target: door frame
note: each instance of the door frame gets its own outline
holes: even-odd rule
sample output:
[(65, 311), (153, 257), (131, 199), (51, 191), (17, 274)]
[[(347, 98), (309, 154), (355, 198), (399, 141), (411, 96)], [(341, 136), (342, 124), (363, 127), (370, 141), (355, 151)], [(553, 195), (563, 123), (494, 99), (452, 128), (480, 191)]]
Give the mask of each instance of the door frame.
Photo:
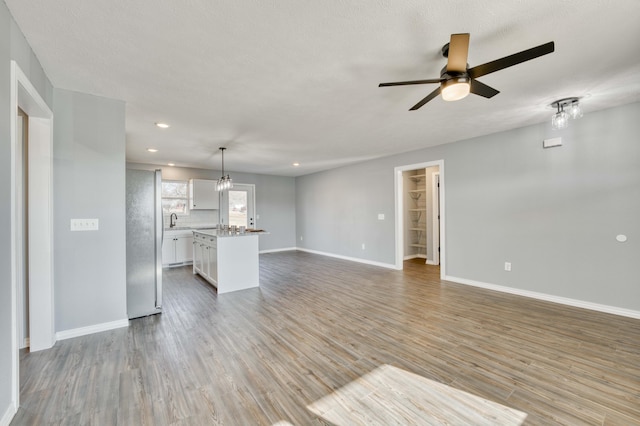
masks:
[[(29, 234), (29, 272), (30, 350), (34, 351), (51, 348), (55, 343), (54, 310), (53, 218), (53, 113), (16, 62), (11, 60), (10, 134), (11, 146), (11, 196), (11, 286), (12, 370), (12, 393), (11, 404), (15, 414), (19, 405), (19, 350), (20, 346), (18, 329), (21, 309), (18, 305), (18, 299), (22, 297), (23, 276), (21, 272), (25, 262), (23, 251), (25, 244), (22, 228), (24, 221), (25, 213), (28, 214)], [(29, 203), (28, 212), (24, 210), (23, 189), (24, 183), (23, 174), (22, 141), (17, 130), (17, 113), (19, 107), (29, 116), (29, 151), (28, 155), (29, 191)]]
[(399, 270), (403, 270), (404, 232), (404, 214), (403, 191), (403, 182), (402, 173), (406, 171), (436, 166), (439, 166), (440, 182), (440, 223), (439, 230), (441, 251), (440, 252), (440, 276), (442, 280), (446, 275), (446, 247), (445, 220), (446, 216), (445, 211), (445, 162), (443, 158), (439, 160), (394, 167), (394, 174), (395, 200), (395, 269)]
[(431, 173), (432, 195), (432, 235), (433, 257), (430, 261), (428, 258), (426, 264), (438, 265), (440, 262), (440, 253), (439, 249), (440, 243), (440, 231), (439, 226), (440, 218), (439, 220), (440, 212), (440, 192), (438, 187), (440, 182), (440, 171)]

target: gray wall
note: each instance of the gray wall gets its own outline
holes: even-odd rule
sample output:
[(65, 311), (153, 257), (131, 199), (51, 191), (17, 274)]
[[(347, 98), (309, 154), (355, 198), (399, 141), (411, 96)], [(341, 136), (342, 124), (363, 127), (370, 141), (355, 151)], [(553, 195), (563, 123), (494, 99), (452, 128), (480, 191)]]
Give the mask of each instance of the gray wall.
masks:
[[(547, 123), (439, 146), (296, 178), (298, 246), (330, 253), (386, 263), (394, 264), (394, 167), (445, 159), (443, 182), (446, 194), (446, 271), (449, 276), (640, 311), (637, 260), (640, 256), (640, 123), (640, 103), (587, 114), (564, 131), (553, 131)], [(564, 146), (545, 150), (540, 147), (543, 139), (562, 135)], [(616, 234), (626, 234), (629, 239), (626, 243), (617, 243)], [(504, 261), (512, 262), (513, 272), (504, 272)], [(376, 213), (386, 213), (387, 220), (378, 222)], [(361, 242), (367, 242), (367, 250), (360, 250)]]
[(11, 181), (11, 152), (10, 125), (10, 60), (15, 60), (47, 103), (52, 106), (51, 99), (52, 87), (37, 59), (12, 18), (4, 2), (0, 2), (0, 201), (0, 269), (0, 417), (4, 415), (11, 401), (11, 338), (11, 251), (11, 211), (10, 207)]
[[(259, 236), (259, 250), (272, 250), (296, 247), (295, 234), (296, 221), (295, 212), (295, 179), (291, 177), (285, 177), (243, 173), (229, 171), (234, 183), (255, 184), (256, 212), (259, 216), (256, 226), (269, 232), (271, 234)], [(162, 166), (146, 164), (127, 163), (127, 168), (134, 168), (152, 170), (160, 168), (164, 179), (187, 180), (191, 178), (198, 179), (218, 179), (222, 173), (217, 170)]]
[(0, 5), (0, 198), (2, 202), (0, 206), (0, 361), (0, 417), (11, 403), (12, 352), (12, 331), (11, 302), (12, 298), (11, 285), (11, 213), (9, 200), (11, 191), (10, 134), (10, 62), (11, 18), (3, 1)]
[[(114, 321), (126, 319), (125, 194), (125, 106), (124, 102), (64, 90), (54, 89), (54, 219), (55, 303), (56, 332)], [(70, 222), (71, 218), (99, 218), (99, 231), (70, 232)]]
[[(344, 256), (391, 264), (395, 262), (394, 216), (395, 218), (394, 192), (393, 159), (381, 159), (296, 178), (296, 204), (297, 246), (303, 248)], [(419, 163), (409, 156), (408, 162), (396, 165)], [(377, 219), (379, 213), (385, 214), (385, 220), (381, 221)], [(361, 249), (364, 242), (365, 250)]]

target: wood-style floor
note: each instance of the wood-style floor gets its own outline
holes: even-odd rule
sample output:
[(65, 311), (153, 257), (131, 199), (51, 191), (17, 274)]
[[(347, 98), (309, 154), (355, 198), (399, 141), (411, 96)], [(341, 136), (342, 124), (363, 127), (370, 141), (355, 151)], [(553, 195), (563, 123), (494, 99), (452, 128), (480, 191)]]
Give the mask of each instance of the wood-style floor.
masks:
[[(73, 425), (209, 425), (331, 424), (310, 410), (322, 400), (380, 367), (399, 369), (453, 391), (462, 391), (527, 414), (525, 425), (571, 424), (616, 425), (640, 424), (640, 321), (441, 281), (436, 267), (409, 261), (401, 272), (300, 252), (285, 252), (260, 255), (261, 287), (218, 296), (210, 285), (192, 274), (189, 267), (166, 270), (164, 277), (164, 314), (131, 321), (130, 327), (57, 342), (53, 349), (21, 355), (21, 406), (12, 425), (68, 424)], [(424, 424), (419, 414), (405, 423)]]

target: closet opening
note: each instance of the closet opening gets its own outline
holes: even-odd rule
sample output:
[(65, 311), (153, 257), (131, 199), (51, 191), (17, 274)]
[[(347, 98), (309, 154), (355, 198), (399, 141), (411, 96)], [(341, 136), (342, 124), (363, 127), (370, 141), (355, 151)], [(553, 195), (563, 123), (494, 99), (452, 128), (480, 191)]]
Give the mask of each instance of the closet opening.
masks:
[(403, 171), (403, 203), (405, 207), (404, 212), (404, 235), (403, 260), (424, 259), (426, 264), (435, 265), (440, 265), (440, 250), (439, 227), (440, 217), (439, 204), (439, 166), (433, 166), (411, 170)]
[(403, 262), (407, 261), (429, 265), (440, 266), (440, 276), (444, 278), (444, 184), (443, 180), (444, 172), (444, 160), (435, 161), (398, 167), (395, 168), (396, 176), (396, 269), (403, 269)]

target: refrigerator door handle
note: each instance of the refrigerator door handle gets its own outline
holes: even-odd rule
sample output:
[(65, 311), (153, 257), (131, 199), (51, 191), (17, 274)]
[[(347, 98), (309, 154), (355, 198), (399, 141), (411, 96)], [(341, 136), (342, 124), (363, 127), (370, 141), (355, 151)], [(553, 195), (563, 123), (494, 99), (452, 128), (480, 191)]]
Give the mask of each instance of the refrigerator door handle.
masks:
[(162, 177), (161, 170), (157, 169), (155, 173), (155, 228), (156, 226), (155, 235), (156, 263), (155, 296), (155, 305), (159, 310), (162, 306), (162, 246), (164, 235), (162, 203)]

